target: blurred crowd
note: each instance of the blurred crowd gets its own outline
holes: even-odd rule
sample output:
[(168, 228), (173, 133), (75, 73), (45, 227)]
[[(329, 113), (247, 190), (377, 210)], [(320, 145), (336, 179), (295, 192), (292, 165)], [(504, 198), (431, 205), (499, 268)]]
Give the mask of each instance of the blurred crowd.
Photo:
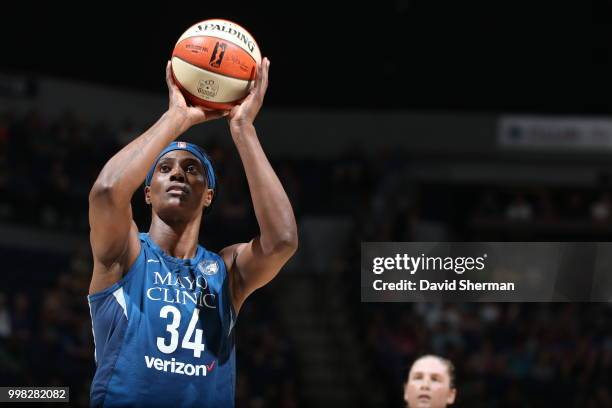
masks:
[(455, 363), (458, 392), (457, 405), (463, 407), (607, 407), (612, 406), (612, 310), (609, 304), (572, 304), (564, 303), (534, 304), (530, 303), (456, 304), (421, 303), (409, 308), (396, 305), (373, 306), (361, 311), (366, 341), (372, 366), (384, 378), (381, 382), (387, 401), (385, 406), (401, 406), (401, 388), (409, 366), (420, 354), (433, 353), (448, 357)]
[[(594, 189), (546, 188), (514, 188), (502, 189), (486, 188), (482, 193), (474, 215), (483, 218), (520, 222), (538, 221), (543, 222), (590, 222), (598, 224), (609, 224), (612, 220), (612, 187), (605, 181), (601, 181), (599, 187)], [(607, 181), (607, 176), (602, 179)]]
[[(402, 388), (412, 361), (424, 354), (437, 354), (450, 359), (455, 365), (458, 388), (457, 407), (612, 407), (612, 303), (450, 303), (384, 304), (362, 303), (360, 308), (354, 308), (353, 319), (365, 341), (364, 352), (368, 360), (372, 384), (369, 393), (377, 393), (384, 407), (403, 407)], [(339, 164), (334, 174), (343, 176), (346, 197), (352, 197), (346, 211), (353, 216), (353, 229), (342, 253), (334, 264), (334, 270), (349, 287), (345, 296), (353, 305), (360, 301), (360, 282), (353, 277), (359, 268), (360, 247), (353, 237), (360, 237), (360, 241), (469, 241), (485, 237), (490, 241), (518, 238), (525, 241), (537, 241), (549, 238), (554, 241), (607, 240), (612, 236), (608, 175), (602, 174), (596, 187), (585, 188), (448, 185), (443, 183), (420, 184), (401, 175), (402, 159), (391, 156), (383, 168), (358, 156)], [(373, 189), (373, 195), (363, 195), (363, 188)], [(403, 166), (409, 168), (410, 164), (406, 159)]]
[[(386, 407), (401, 407), (401, 385), (411, 361), (422, 353), (436, 353), (450, 358), (457, 368), (458, 406), (486, 407), (572, 406), (589, 407), (612, 406), (612, 309), (609, 304), (360, 304), (360, 280), (356, 277), (361, 241), (464, 240), (487, 238), (503, 240), (517, 224), (526, 226), (520, 238), (576, 237), (576, 221), (580, 221), (580, 233), (597, 234), (612, 220), (612, 198), (604, 181), (600, 188), (577, 190), (545, 187), (453, 186), (422, 183), (410, 177), (410, 161), (402, 152), (387, 150), (368, 156), (357, 148), (331, 160), (276, 160), (272, 162), (293, 204), (298, 220), (305, 215), (336, 215), (352, 219), (351, 236), (333, 267), (345, 279), (348, 302), (361, 307), (353, 308), (355, 328), (365, 340), (364, 349), (370, 371), (380, 374), (369, 378), (370, 386), (386, 397)], [(69, 255), (9, 250), (0, 252), (8, 261), (6, 285), (0, 288), (0, 384), (70, 385), (72, 400), (85, 407), (94, 367), (91, 325), (86, 297), (91, 271), (91, 257), (86, 237), (88, 232), (87, 194), (105, 161), (141, 132), (127, 120), (116, 127), (106, 122), (86, 123), (70, 112), (53, 119), (32, 111), (26, 114), (0, 113), (0, 223), (30, 226), (84, 236), (82, 246)], [(287, 337), (272, 300), (274, 294), (265, 288), (256, 293), (241, 312), (237, 333), (237, 407), (301, 407), (300, 370), (292, 340)], [(211, 216), (207, 218), (200, 241), (212, 251), (255, 235), (257, 227), (242, 166), (231, 144), (213, 136), (204, 143), (220, 176), (220, 188)], [(142, 231), (147, 231), (150, 210), (138, 192), (133, 200), (134, 216)], [(36, 258), (44, 258), (44, 269)]]

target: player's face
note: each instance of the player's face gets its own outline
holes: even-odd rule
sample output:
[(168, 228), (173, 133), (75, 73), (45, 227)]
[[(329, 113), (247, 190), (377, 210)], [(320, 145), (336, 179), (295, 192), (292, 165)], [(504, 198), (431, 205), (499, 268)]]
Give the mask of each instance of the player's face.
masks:
[(169, 152), (159, 160), (154, 171), (150, 187), (145, 191), (147, 203), (151, 203), (156, 212), (161, 216), (165, 215), (175, 215), (178, 209), (183, 213), (190, 213), (202, 210), (203, 206), (209, 205), (212, 198), (212, 190), (207, 188), (207, 180), (205, 171), (201, 163), (191, 152), (183, 150), (175, 150)]
[(426, 357), (416, 361), (411, 368), (407, 382), (404, 389), (404, 399), (409, 408), (442, 408), (454, 402), (456, 391), (454, 388), (450, 388), (450, 379), (447, 366), (437, 358), (433, 357)]

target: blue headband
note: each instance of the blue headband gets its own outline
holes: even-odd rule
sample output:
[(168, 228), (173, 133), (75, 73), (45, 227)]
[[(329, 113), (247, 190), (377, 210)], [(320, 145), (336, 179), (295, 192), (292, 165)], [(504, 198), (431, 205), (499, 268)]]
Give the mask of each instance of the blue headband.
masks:
[(148, 173), (145, 182), (145, 186), (150, 186), (153, 174), (156, 166), (162, 156), (173, 150), (185, 150), (191, 152), (201, 163), (206, 170), (206, 174), (208, 182), (208, 188), (215, 190), (216, 184), (216, 180), (214, 171), (212, 165), (208, 156), (203, 149), (196, 145), (191, 143), (180, 141), (175, 141), (171, 143), (159, 154)]

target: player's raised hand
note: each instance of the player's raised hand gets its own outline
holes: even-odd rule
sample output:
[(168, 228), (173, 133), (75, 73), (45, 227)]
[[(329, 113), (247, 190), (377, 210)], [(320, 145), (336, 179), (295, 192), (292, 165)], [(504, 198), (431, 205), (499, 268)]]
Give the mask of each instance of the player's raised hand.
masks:
[(268, 75), (270, 63), (269, 59), (264, 57), (261, 63), (257, 68), (257, 74), (254, 85), (247, 96), (242, 102), (242, 103), (232, 108), (228, 116), (230, 127), (234, 128), (246, 125), (251, 125), (258, 113), (263, 103), (264, 98), (268, 85)]
[(188, 128), (196, 124), (226, 116), (229, 111), (211, 110), (205, 110), (204, 108), (197, 106), (189, 106), (186, 101), (182, 93), (174, 81), (171, 70), (171, 61), (168, 61), (166, 68), (166, 80), (169, 92), (169, 110), (174, 110), (180, 112), (187, 121), (187, 126)]

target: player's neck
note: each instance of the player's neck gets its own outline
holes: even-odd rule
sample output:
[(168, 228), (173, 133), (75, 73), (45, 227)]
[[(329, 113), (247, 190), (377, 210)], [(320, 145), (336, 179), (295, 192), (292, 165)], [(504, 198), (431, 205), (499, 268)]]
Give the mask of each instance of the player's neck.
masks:
[(200, 219), (193, 220), (185, 223), (177, 223), (170, 225), (163, 221), (155, 214), (153, 214), (151, 225), (148, 233), (150, 237), (164, 252), (173, 257), (181, 259), (194, 258), (197, 250), (200, 224)]

